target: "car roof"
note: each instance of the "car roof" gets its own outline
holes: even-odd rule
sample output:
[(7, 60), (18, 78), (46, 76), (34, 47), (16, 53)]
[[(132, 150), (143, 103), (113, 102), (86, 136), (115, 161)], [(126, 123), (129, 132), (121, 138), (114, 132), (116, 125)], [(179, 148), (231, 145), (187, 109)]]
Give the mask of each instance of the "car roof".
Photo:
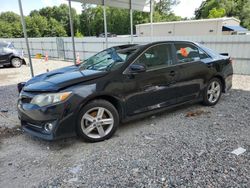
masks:
[(117, 50), (121, 49), (125, 49), (137, 46), (137, 44), (128, 44), (124, 45), (121, 45), (112, 47), (110, 48), (115, 48)]
[(195, 42), (188, 40), (169, 40), (165, 41), (158, 41), (146, 44), (148, 45), (152, 45), (166, 43), (188, 43), (197, 44)]
[(207, 47), (201, 44), (193, 41), (187, 40), (169, 40), (165, 41), (160, 41), (144, 44), (139, 44), (141, 45), (136, 44), (132, 44), (116, 46), (114, 48), (117, 50), (124, 50), (128, 51), (133, 50), (140, 50), (138, 49), (144, 50), (149, 47), (159, 44), (170, 43), (189, 43), (193, 44), (197, 46), (203, 50), (213, 58), (216, 58), (220, 56), (219, 53), (218, 53), (211, 49)]

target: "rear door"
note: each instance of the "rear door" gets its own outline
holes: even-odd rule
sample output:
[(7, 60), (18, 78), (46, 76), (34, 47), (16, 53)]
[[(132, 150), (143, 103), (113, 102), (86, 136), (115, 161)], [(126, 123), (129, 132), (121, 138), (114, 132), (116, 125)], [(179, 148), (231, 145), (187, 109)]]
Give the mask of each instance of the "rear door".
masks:
[(196, 99), (200, 97), (205, 86), (205, 84), (208, 79), (211, 75), (211, 71), (207, 64), (204, 62), (211, 61), (210, 57), (203, 51), (198, 47), (192, 43), (186, 42), (176, 42), (174, 45), (175, 49), (175, 53), (177, 61), (176, 62), (176, 67), (177, 65), (179, 71), (179, 75), (176, 81), (177, 81), (178, 87), (177, 92), (176, 90), (177, 103), (180, 103), (190, 101)]
[(135, 64), (144, 65), (147, 71), (135, 74), (129, 72), (125, 74), (126, 77), (124, 82), (124, 87), (126, 87), (126, 104), (127, 114), (131, 115), (160, 108), (172, 105), (176, 103), (176, 94), (175, 81), (177, 74), (176, 66), (173, 66), (173, 48), (171, 43), (164, 44), (160, 44), (152, 46), (142, 53), (134, 63)]

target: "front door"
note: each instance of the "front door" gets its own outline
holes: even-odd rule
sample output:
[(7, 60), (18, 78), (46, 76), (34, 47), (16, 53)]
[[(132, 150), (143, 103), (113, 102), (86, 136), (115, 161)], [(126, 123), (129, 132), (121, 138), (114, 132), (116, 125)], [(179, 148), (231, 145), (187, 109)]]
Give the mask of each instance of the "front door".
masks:
[(133, 64), (143, 65), (147, 68), (145, 72), (137, 73), (128, 73), (123, 76), (127, 77), (125, 79), (124, 85), (126, 88), (126, 109), (128, 115), (132, 115), (172, 105), (176, 103), (175, 90), (175, 80), (178, 74), (177, 67), (172, 65), (174, 64), (172, 56), (172, 44), (168, 43), (166, 44), (159, 44), (151, 47), (142, 53), (139, 57)]

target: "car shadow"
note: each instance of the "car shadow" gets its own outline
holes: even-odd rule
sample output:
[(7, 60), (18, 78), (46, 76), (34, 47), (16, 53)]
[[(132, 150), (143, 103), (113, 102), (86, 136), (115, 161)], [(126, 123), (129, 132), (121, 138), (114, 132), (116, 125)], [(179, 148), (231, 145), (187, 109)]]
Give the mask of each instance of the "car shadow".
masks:
[[(27, 142), (31, 142), (34, 144), (42, 145), (50, 149), (55, 151), (67, 148), (73, 146), (71, 145), (83, 144), (83, 142), (80, 138), (74, 137), (52, 141), (46, 141), (29, 135), (25, 133), (16, 132), (16, 129), (20, 129), (20, 123), (17, 118), (16, 101), (17, 103), (18, 93), (16, 84), (0, 86), (0, 92), (1, 96), (0, 105), (0, 129), (1, 126), (6, 128), (10, 131), (9, 135), (1, 136), (1, 128), (0, 131), (0, 138), (4, 139), (6, 138), (10, 139), (16, 136), (22, 136)], [(133, 129), (141, 129), (147, 127), (152, 126), (152, 124), (156, 124), (159, 119), (169, 118), (177, 114), (181, 114), (181, 117), (185, 118), (188, 112), (194, 110), (201, 109), (209, 109), (210, 111), (215, 110), (213, 111), (219, 110), (219, 105), (223, 103), (230, 103), (229, 106), (232, 105), (237, 104), (239, 98), (250, 98), (250, 91), (236, 89), (232, 89), (227, 93), (223, 95), (219, 103), (214, 107), (205, 107), (199, 103), (187, 104), (183, 105), (149, 116), (121, 124), (118, 130), (115, 134), (110, 140), (111, 143), (113, 139), (119, 139), (119, 137), (123, 137), (127, 134), (133, 133)], [(243, 104), (246, 109), (250, 110), (250, 104)], [(91, 143), (84, 142), (85, 146)], [(13, 128), (14, 132), (10, 132)]]

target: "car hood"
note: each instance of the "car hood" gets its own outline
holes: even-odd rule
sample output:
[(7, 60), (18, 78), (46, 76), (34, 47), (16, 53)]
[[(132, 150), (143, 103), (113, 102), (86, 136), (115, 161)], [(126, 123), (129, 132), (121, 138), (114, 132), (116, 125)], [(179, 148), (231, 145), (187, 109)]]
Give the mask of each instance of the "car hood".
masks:
[(23, 89), (24, 91), (37, 92), (48, 92), (57, 91), (59, 90), (75, 84), (94, 79), (101, 77), (102, 77), (108, 73), (106, 72), (99, 71), (93, 70), (81, 70), (76, 66), (69, 66), (46, 73), (36, 76), (30, 80), (26, 83)]

